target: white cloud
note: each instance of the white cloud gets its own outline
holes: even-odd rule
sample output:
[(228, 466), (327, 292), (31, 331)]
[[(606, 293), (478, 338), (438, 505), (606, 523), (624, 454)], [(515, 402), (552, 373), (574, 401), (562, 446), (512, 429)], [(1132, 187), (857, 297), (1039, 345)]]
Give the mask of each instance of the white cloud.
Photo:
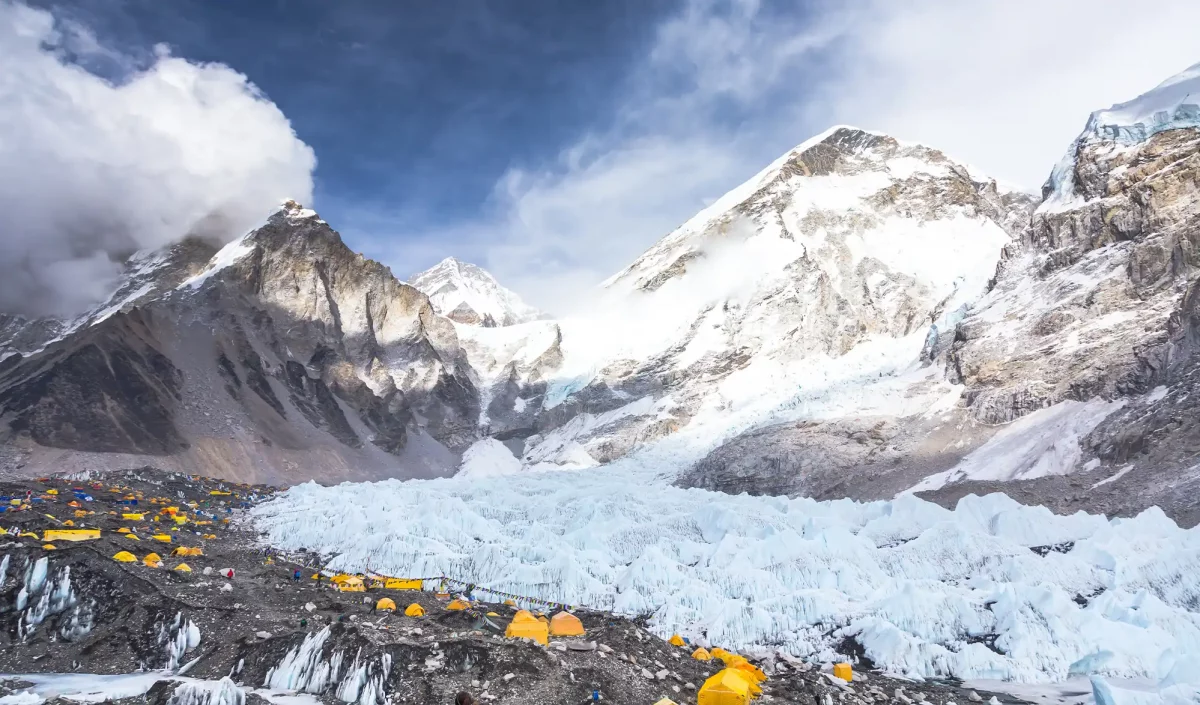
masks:
[(112, 261), (137, 249), (161, 246), (191, 233), (226, 240), (251, 226), (285, 197), (311, 201), (314, 152), (296, 137), (284, 115), (242, 75), (223, 65), (189, 63), (160, 48), (152, 63), (116, 85), (62, 59), (64, 52), (99, 54), (110, 63), (121, 63), (121, 54), (100, 46), (87, 32), (69, 24), (56, 27), (51, 14), (5, 0), (0, 0), (0, 143), (0, 287), (0, 310), (37, 314), (74, 312), (105, 296), (120, 266)]
[(1036, 190), (1093, 110), (1129, 99), (1200, 59), (1193, 37), (1200, 15), (1200, 2), (1168, 0), (1143, 13), (1115, 0), (979, 0), (919, 0), (903, 3), (875, 0), (820, 5), (808, 15), (754, 0), (691, 0), (680, 14), (662, 24), (644, 61), (634, 69), (613, 130), (586, 134), (563, 151), (558, 162), (539, 169), (515, 168), (497, 185), (491, 216), (402, 244), (388, 258), (393, 261), (431, 264), (448, 252), (480, 263), (536, 306), (559, 313), (590, 295), (588, 289), (622, 267), (679, 223), (794, 145), (834, 123), (854, 124), (932, 145), (1003, 180)]

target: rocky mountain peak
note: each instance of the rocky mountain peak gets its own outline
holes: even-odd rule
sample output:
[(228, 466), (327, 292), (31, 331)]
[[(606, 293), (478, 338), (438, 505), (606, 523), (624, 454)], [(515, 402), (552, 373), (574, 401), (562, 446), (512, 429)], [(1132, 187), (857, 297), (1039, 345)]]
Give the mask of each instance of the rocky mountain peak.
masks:
[(459, 323), (486, 327), (509, 326), (544, 317), (541, 313), (529, 306), (514, 292), (504, 287), (488, 272), (479, 266), (461, 261), (453, 257), (448, 257), (429, 269), (410, 278), (411, 285), (427, 294), (436, 312)]

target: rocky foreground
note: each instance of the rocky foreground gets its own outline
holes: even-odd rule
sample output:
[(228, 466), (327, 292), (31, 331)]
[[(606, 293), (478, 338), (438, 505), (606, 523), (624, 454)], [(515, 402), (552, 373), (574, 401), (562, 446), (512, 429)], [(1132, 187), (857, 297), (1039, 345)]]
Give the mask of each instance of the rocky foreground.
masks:
[[(261, 547), (241, 515), (244, 508), (271, 495), (274, 490), (147, 471), (116, 474), (85, 482), (56, 479), (0, 484), (5, 509), (0, 523), (8, 533), (0, 541), (0, 693), (26, 703), (86, 697), (67, 686), (62, 674), (140, 674), (120, 688), (96, 678), (92, 700), (168, 703), (280, 700), (286, 691), (305, 691), (324, 703), (450, 703), (458, 691), (468, 691), (483, 703), (583, 703), (598, 692), (602, 700), (617, 703), (696, 702), (699, 687), (724, 664), (692, 659), (693, 646), (675, 647), (649, 631), (645, 621), (581, 609), (576, 612), (587, 632), (583, 637), (551, 638), (548, 646), (503, 637), (517, 606), (477, 603), (469, 610), (453, 611), (434, 592), (373, 589), (347, 593), (313, 577), (322, 561), (315, 555), (275, 556)], [(914, 683), (879, 675), (849, 642), (847, 659), (856, 666), (853, 684), (833, 678), (829, 666), (779, 654), (748, 654), (768, 675), (760, 701), (828, 705), (835, 703), (964, 703), (991, 698), (944, 683)], [(100, 529), (98, 540), (47, 542), (47, 530)], [(377, 601), (388, 596), (397, 603), (396, 612), (375, 611)], [(402, 613), (411, 602), (422, 605), (426, 616), (412, 618)], [(170, 555), (180, 547), (202, 550), (203, 555)], [(112, 558), (123, 550), (138, 559), (124, 564)], [(156, 567), (145, 564), (152, 551), (162, 558)]]

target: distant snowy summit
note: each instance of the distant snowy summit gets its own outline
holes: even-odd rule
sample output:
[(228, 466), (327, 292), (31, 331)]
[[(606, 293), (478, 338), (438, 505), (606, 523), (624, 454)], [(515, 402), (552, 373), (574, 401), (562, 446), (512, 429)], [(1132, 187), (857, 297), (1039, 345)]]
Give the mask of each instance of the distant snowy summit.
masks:
[(1196, 64), (1164, 81), (1154, 88), (1132, 100), (1115, 105), (1108, 109), (1094, 112), (1091, 116), (1083, 135), (1128, 144), (1141, 142), (1160, 132), (1172, 129), (1200, 127), (1200, 64)]
[(409, 283), (427, 295), (436, 312), (458, 323), (486, 327), (508, 326), (543, 318), (544, 314), (527, 304), (514, 292), (504, 287), (487, 271), (476, 265), (459, 261), (453, 257), (448, 257), (431, 268), (412, 277)]

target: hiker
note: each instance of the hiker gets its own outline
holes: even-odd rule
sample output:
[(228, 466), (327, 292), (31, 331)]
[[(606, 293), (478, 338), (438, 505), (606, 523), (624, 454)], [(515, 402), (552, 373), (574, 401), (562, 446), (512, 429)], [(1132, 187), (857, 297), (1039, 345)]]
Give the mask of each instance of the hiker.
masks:
[(463, 691), (458, 693), (455, 698), (454, 705), (476, 705), (476, 700), (467, 692)]
[(293, 572), (292, 578), (293, 582), (299, 582), (301, 579), (301, 571), (298, 569)]

